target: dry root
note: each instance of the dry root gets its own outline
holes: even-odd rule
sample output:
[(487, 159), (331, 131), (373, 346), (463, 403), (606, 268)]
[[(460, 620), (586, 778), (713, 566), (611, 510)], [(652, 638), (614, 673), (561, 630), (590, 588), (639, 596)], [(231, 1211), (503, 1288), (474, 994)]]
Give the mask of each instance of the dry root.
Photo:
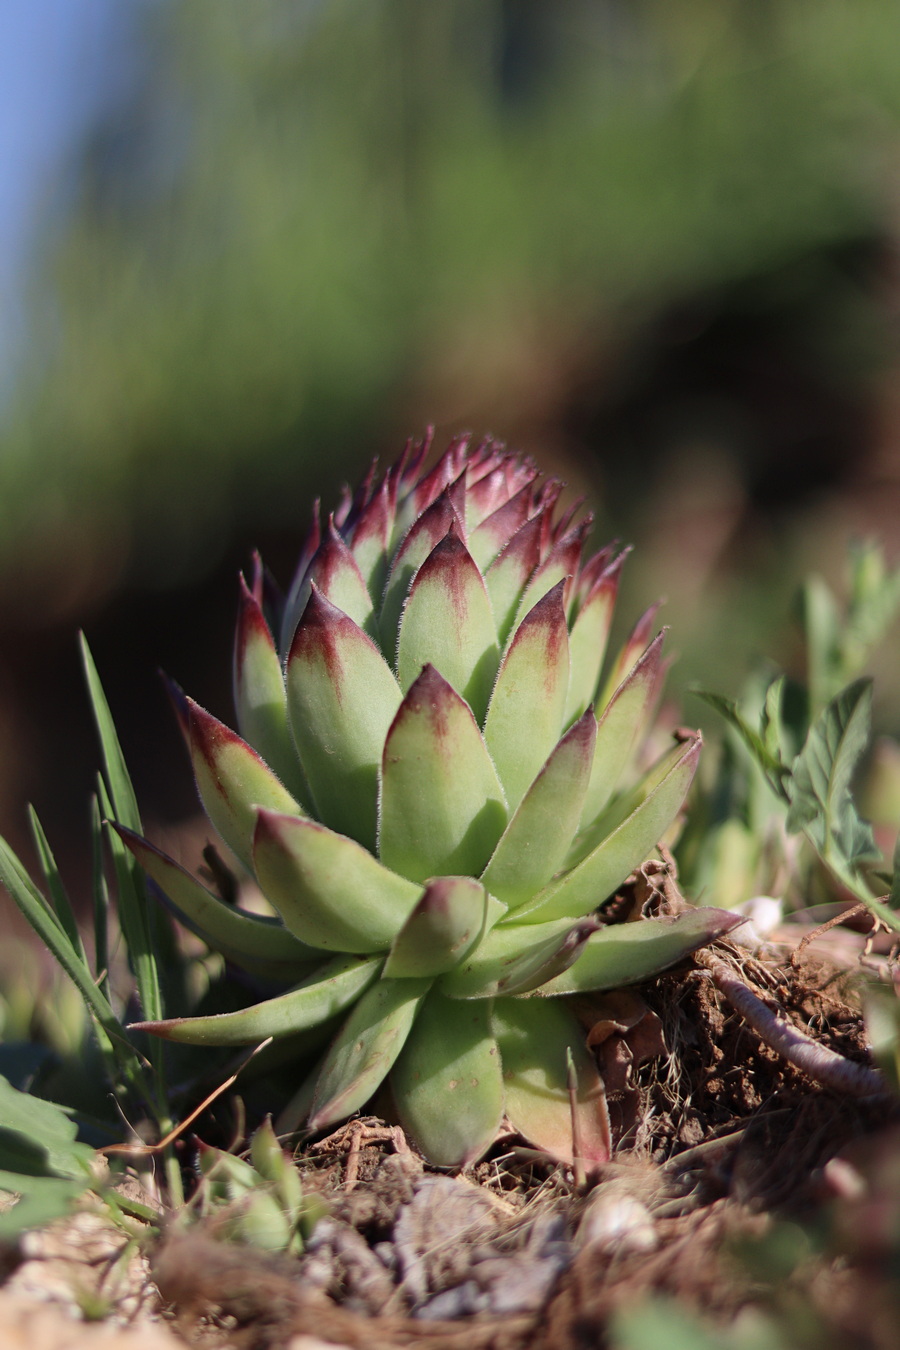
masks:
[(832, 1090), (857, 1097), (882, 1096), (887, 1090), (884, 1080), (877, 1070), (847, 1059), (813, 1040), (790, 1022), (780, 1017), (757, 996), (726, 962), (712, 953), (706, 952), (697, 955), (697, 962), (708, 970), (716, 987), (731, 1006), (753, 1029), (770, 1048), (814, 1081)]

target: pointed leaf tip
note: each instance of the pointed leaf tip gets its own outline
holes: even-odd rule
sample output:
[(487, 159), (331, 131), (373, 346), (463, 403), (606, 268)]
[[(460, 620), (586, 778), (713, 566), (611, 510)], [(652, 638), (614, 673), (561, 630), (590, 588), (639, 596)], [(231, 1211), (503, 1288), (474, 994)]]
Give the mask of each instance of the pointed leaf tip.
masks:
[(303, 814), (301, 807), (256, 751), (234, 732), (190, 698), (186, 698), (189, 746), (198, 791), (207, 814), (226, 843), (247, 867), (251, 868), (251, 841), (256, 822), (255, 807), (261, 806), (299, 816)]
[(387, 735), (382, 762), (381, 803), (379, 849), (382, 860), (400, 874), (422, 882), (435, 875), (480, 875), (507, 823), (506, 801), (485, 744), (469, 707), (432, 665), (427, 664), (406, 694)]
[(563, 728), (570, 673), (569, 648), (564, 602), (564, 583), (562, 579), (537, 601), (518, 625), (503, 658), (491, 697), (484, 728), (485, 740), (512, 809), (516, 807), (560, 738)]
[(378, 772), (385, 738), (402, 699), (401, 688), (377, 646), (349, 616), (336, 607), (313, 586), (289, 653), (286, 670), (289, 721), (318, 816), (328, 825), (375, 851)]
[(260, 886), (286, 925), (303, 943), (329, 950), (365, 953), (388, 949), (420, 897), (417, 885), (387, 869), (364, 846), (313, 821), (260, 808), (254, 834), (253, 859)]
[(426, 663), (432, 663), (471, 706), (477, 719), (483, 719), (500, 656), (491, 606), (482, 576), (454, 524), (421, 565), (412, 582), (401, 620), (398, 644), (397, 671), (401, 686), (408, 689)]

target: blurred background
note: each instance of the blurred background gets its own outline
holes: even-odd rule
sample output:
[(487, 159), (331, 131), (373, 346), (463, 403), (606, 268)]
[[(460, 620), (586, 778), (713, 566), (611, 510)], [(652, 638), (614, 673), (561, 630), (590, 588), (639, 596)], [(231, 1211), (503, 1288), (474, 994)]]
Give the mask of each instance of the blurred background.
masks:
[[(894, 563), (900, 553), (900, 6), (889, 0), (412, 0), (191, 0), (1, 0), (0, 37), (0, 831), (31, 861), (23, 803), (34, 801), (74, 889), (87, 874), (87, 804), (98, 759), (76, 656), (75, 630), (88, 631), (150, 828), (170, 826), (195, 810), (192, 781), (156, 672), (161, 665), (218, 715), (230, 716), (230, 650), (236, 575), (257, 545), (281, 582), (288, 582), (315, 494), (327, 502), (378, 453), (388, 459), (432, 421), (440, 443), (460, 429), (494, 433), (597, 502), (600, 534), (635, 543), (621, 609), (625, 617), (665, 593), (677, 694), (694, 682), (735, 694), (754, 655), (795, 660), (790, 597), (811, 567), (837, 582), (852, 537), (880, 537)], [(900, 732), (896, 641), (878, 671), (878, 726)], [(685, 720), (703, 721), (701, 705), (686, 698)]]

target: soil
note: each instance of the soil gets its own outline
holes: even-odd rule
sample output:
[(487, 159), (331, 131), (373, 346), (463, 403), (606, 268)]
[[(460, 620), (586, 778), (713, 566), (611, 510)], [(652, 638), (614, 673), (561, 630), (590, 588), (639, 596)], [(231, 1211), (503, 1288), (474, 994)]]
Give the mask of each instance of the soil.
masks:
[[(27, 1237), (0, 1290), (0, 1348), (170, 1350), (185, 1343), (212, 1350), (323, 1350), (323, 1344), (363, 1350), (424, 1346), (439, 1350), (646, 1350), (669, 1341), (647, 1333), (644, 1314), (698, 1319), (692, 1343), (726, 1346), (866, 1347), (894, 1350), (900, 1338), (900, 1105), (887, 1091), (854, 1098), (813, 1081), (770, 1049), (726, 1002), (701, 957), (641, 988), (581, 1006), (606, 1081), (615, 1149), (611, 1163), (587, 1179), (546, 1161), (508, 1132), (470, 1173), (454, 1178), (428, 1171), (398, 1129), (372, 1117), (352, 1122), (298, 1155), (306, 1194), (321, 1193), (329, 1207), (301, 1258), (285, 1258), (227, 1241), (203, 1223), (124, 1252), (122, 1236), (99, 1214), (84, 1214)], [(856, 987), (860, 958), (892, 977), (888, 956), (871, 955), (872, 940), (835, 928), (798, 950), (799, 928), (755, 955), (720, 942), (715, 950), (765, 1002), (821, 1044), (860, 1064), (870, 1061)]]

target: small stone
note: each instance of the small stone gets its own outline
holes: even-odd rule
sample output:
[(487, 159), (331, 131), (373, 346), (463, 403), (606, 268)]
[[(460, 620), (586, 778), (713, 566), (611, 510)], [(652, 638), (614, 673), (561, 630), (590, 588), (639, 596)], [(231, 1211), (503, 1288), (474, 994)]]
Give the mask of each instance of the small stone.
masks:
[(621, 1253), (653, 1251), (658, 1245), (659, 1238), (649, 1210), (622, 1183), (608, 1182), (596, 1187), (589, 1198), (577, 1233), (577, 1243), (582, 1248), (591, 1247), (597, 1250)]

